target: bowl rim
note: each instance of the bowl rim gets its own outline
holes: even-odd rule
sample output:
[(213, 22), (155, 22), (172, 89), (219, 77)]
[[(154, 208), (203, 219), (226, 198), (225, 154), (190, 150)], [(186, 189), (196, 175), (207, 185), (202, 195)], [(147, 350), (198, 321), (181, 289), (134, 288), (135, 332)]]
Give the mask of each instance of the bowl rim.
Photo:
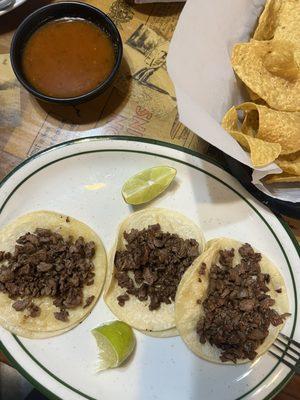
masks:
[[(78, 1), (71, 1), (69, 2), (63, 1), (56, 3), (52, 3), (37, 9), (26, 17), (17, 28), (13, 36), (10, 49), (10, 57), (12, 69), (20, 83), (33, 95), (38, 98), (47, 102), (66, 104), (83, 102), (88, 100), (103, 92), (109, 85), (115, 76), (120, 66), (123, 54), (123, 48), (121, 36), (115, 24), (110, 17), (101, 10), (100, 9), (89, 4)], [(114, 36), (112, 39), (117, 48), (114, 66), (110, 74), (106, 79), (93, 89), (88, 92), (78, 96), (70, 97), (57, 97), (45, 95), (28, 83), (24, 77), (22, 69), (17, 66), (15, 62), (16, 50), (17, 41), (22, 41), (21, 35), (23, 31), (31, 22), (34, 17), (45, 12), (45, 11), (63, 7), (64, 6), (69, 6), (67, 7), (78, 6), (94, 11), (100, 17), (104, 19), (112, 28)], [(31, 35), (44, 24), (43, 23), (35, 28), (33, 28)], [(78, 16), (78, 18), (87, 19), (83, 17)], [(45, 21), (46, 23), (50, 21)]]

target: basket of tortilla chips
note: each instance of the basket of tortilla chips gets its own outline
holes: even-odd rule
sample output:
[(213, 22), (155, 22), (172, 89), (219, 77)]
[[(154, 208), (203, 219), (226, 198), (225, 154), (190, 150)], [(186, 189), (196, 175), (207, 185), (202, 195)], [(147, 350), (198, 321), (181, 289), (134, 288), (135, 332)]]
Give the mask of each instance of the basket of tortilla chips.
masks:
[[(299, 0), (253, 0), (218, 2), (213, 0), (204, 4), (191, 0), (185, 7), (179, 21), (172, 41), (168, 58), (168, 70), (175, 85), (180, 121), (206, 141), (222, 151), (230, 170), (253, 195), (274, 210), (300, 219), (300, 4)], [(193, 40), (193, 52), (182, 45)]]
[[(231, 56), (231, 64), (236, 74), (246, 87), (251, 101), (243, 103), (228, 110), (223, 119), (222, 124), (223, 128), (234, 137), (243, 148), (250, 153), (251, 160), (254, 167), (263, 167), (274, 161), (281, 169), (282, 173), (266, 175), (264, 182), (268, 185), (294, 183), (300, 188), (300, 2), (296, 0), (268, 0), (258, 22), (256, 29), (250, 42), (236, 44), (233, 48)], [(269, 204), (283, 213), (287, 213), (295, 217), (300, 217), (299, 205), (294, 203), (289, 205), (279, 200), (270, 199)]]

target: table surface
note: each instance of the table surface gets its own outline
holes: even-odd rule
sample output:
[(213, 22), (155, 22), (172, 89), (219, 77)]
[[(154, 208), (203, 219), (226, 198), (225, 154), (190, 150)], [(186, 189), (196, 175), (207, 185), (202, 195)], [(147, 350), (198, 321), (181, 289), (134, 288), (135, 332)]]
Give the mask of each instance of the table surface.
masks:
[[(102, 95), (86, 104), (69, 107), (44, 104), (31, 97), (17, 82), (10, 68), (8, 54), (13, 33), (25, 16), (36, 9), (51, 2), (46, 0), (29, 0), (16, 9), (0, 18), (0, 179), (27, 157), (47, 147), (70, 139), (96, 135), (116, 135), (121, 134), (154, 138), (184, 146), (203, 153), (207, 152), (208, 145), (179, 122), (174, 89), (166, 70), (165, 57), (182, 5), (178, 3), (162, 4), (133, 5), (131, 1), (121, 0), (91, 0), (87, 3), (97, 6), (110, 15), (120, 30), (124, 45), (124, 56), (120, 71), (113, 85)], [(300, 400), (300, 377), (296, 376), (290, 382), (276, 398), (276, 400)], [(285, 218), (299, 240), (300, 240), (300, 221)], [(7, 362), (1, 352), (0, 361)]]

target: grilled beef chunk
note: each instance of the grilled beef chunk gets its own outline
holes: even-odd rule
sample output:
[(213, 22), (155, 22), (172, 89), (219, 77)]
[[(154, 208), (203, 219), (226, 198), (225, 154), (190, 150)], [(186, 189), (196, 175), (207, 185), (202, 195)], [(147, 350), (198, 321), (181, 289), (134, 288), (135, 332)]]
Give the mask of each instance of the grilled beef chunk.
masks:
[(160, 308), (161, 303), (169, 304), (174, 301), (177, 288), (183, 274), (199, 254), (199, 245), (197, 241), (193, 239), (182, 239), (176, 234), (164, 233), (161, 229), (160, 225), (156, 224), (140, 231), (133, 228), (130, 232), (124, 232), (124, 237), (127, 242), (125, 251), (116, 251), (115, 262), (116, 269), (115, 276), (120, 287), (126, 289), (124, 293), (117, 298), (119, 305), (124, 306), (125, 302), (129, 300), (130, 295), (136, 296), (140, 301), (150, 300), (149, 310), (155, 310)]
[(206, 270), (206, 266), (207, 267), (205, 263), (201, 263), (200, 268), (200, 275), (205, 275)]
[(29, 305), (31, 301), (27, 298), (28, 299), (19, 300), (15, 301), (12, 305), (13, 308), (17, 311), (24, 311)]
[(255, 253), (250, 244), (244, 244), (238, 251), (242, 258), (240, 264), (233, 266), (234, 249), (219, 251), (219, 264), (213, 265), (210, 270), (208, 291), (206, 299), (200, 303), (204, 310), (204, 315), (198, 322), (196, 329), (199, 336), (199, 340), (203, 345), (207, 341), (221, 350), (221, 362), (231, 361), (235, 362), (239, 359), (248, 359), (253, 360), (257, 355), (256, 350), (269, 334), (270, 323), (274, 326), (280, 325), (289, 314), (279, 315), (276, 310), (271, 308), (276, 302), (267, 294), (269, 290), (267, 285), (270, 281), (270, 275), (262, 273), (259, 263), (261, 259), (261, 253)]
[(95, 297), (94, 295), (90, 296), (86, 299), (86, 300), (85, 304), (83, 308), (86, 308), (87, 307), (94, 301)]
[(27, 308), (29, 311), (29, 313), (30, 317), (34, 318), (39, 316), (41, 312), (40, 307), (35, 304), (32, 301)]
[(120, 295), (117, 297), (118, 303), (120, 306), (124, 306), (125, 302), (129, 300), (130, 298), (130, 296), (126, 293), (122, 295)]
[[(49, 296), (53, 298), (53, 304), (61, 310), (54, 313), (55, 317), (62, 321), (67, 321), (69, 313), (65, 310), (83, 305), (83, 286), (94, 284), (94, 266), (92, 261), (96, 248), (94, 242), (87, 242), (80, 236), (75, 242), (71, 236), (66, 241), (60, 234), (47, 229), (37, 228), (34, 233), (27, 233), (18, 239), (13, 253), (0, 252), (0, 292), (4, 292), (11, 298), (16, 300), (12, 306), (17, 311), (28, 310), (28, 316), (35, 318), (40, 315), (41, 309), (31, 300), (44, 296)], [(89, 306), (94, 299), (93, 295), (85, 300), (84, 308)]]
[(64, 322), (68, 321), (69, 314), (67, 310), (63, 309), (61, 310), (59, 311), (61, 312), (55, 312), (54, 314), (55, 318), (59, 320)]

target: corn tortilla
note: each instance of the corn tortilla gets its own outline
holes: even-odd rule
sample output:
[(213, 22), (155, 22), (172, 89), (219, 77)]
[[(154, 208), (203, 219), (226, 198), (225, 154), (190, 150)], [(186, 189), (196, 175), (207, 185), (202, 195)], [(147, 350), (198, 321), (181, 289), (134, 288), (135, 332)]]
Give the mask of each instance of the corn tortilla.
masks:
[[(193, 352), (198, 356), (209, 361), (223, 364), (220, 359), (221, 351), (216, 347), (211, 345), (207, 342), (201, 345), (196, 329), (197, 322), (204, 314), (202, 304), (197, 304), (198, 299), (204, 300), (208, 289), (209, 273), (210, 267), (219, 260), (219, 251), (222, 250), (234, 248), (235, 251), (234, 266), (241, 260), (238, 250), (243, 244), (235, 240), (227, 238), (220, 238), (208, 242), (207, 249), (199, 258), (194, 266), (186, 271), (178, 287), (175, 302), (175, 314), (176, 326), (181, 337), (189, 348)], [(276, 302), (273, 308), (280, 314), (288, 312), (289, 308), (287, 292), (284, 280), (277, 268), (269, 259), (262, 254), (262, 259), (260, 263), (262, 273), (266, 273), (270, 274), (271, 280), (268, 285), (270, 289), (268, 293)], [(269, 334), (261, 346), (256, 350), (259, 356), (266, 352), (275, 340), (283, 325), (276, 327), (271, 325), (269, 329)], [(201, 282), (199, 282), (199, 269), (202, 262), (206, 263), (206, 274), (201, 277)], [(249, 362), (249, 360), (237, 360), (238, 364)], [(276, 293), (275, 288), (281, 288), (283, 293)], [(228, 362), (225, 364), (233, 364), (233, 362)]]
[[(118, 319), (122, 320), (133, 327), (143, 331), (151, 331), (150, 333), (161, 331), (165, 331), (175, 327), (174, 303), (168, 304), (162, 304), (158, 310), (149, 311), (150, 300), (142, 301), (132, 295), (122, 308), (118, 303), (117, 297), (125, 292), (119, 285), (114, 275), (114, 261), (116, 250), (124, 250), (126, 242), (123, 236), (124, 231), (129, 232), (133, 229), (141, 230), (151, 225), (159, 223), (163, 232), (177, 233), (182, 239), (195, 239), (199, 244), (200, 255), (204, 249), (205, 241), (201, 229), (186, 217), (179, 213), (171, 210), (156, 208), (148, 208), (148, 209), (134, 213), (122, 222), (118, 231), (116, 243), (111, 254), (109, 262), (109, 270), (104, 300), (110, 309)], [(195, 262), (188, 268), (192, 268)]]
[(53, 298), (46, 296), (34, 299), (34, 303), (40, 307), (41, 311), (40, 316), (35, 318), (26, 317), (26, 311), (15, 311), (12, 307), (14, 300), (10, 299), (7, 294), (0, 292), (0, 325), (14, 333), (21, 336), (41, 338), (59, 334), (71, 329), (84, 319), (91, 311), (95, 304), (101, 292), (105, 279), (107, 259), (105, 249), (100, 238), (89, 226), (73, 218), (69, 217), (67, 222), (67, 216), (51, 211), (37, 211), (21, 216), (1, 229), (0, 234), (0, 250), (13, 252), (16, 241), (19, 237), (29, 232), (34, 232), (36, 228), (40, 228), (49, 229), (60, 234), (66, 239), (70, 236), (77, 238), (82, 235), (86, 242), (90, 241), (94, 241), (96, 245), (96, 252), (93, 261), (95, 268), (94, 285), (83, 287), (83, 303), (90, 296), (95, 296), (94, 301), (87, 308), (79, 307), (69, 310), (69, 318), (68, 322), (63, 322), (55, 318), (53, 313), (60, 310), (53, 305)]

